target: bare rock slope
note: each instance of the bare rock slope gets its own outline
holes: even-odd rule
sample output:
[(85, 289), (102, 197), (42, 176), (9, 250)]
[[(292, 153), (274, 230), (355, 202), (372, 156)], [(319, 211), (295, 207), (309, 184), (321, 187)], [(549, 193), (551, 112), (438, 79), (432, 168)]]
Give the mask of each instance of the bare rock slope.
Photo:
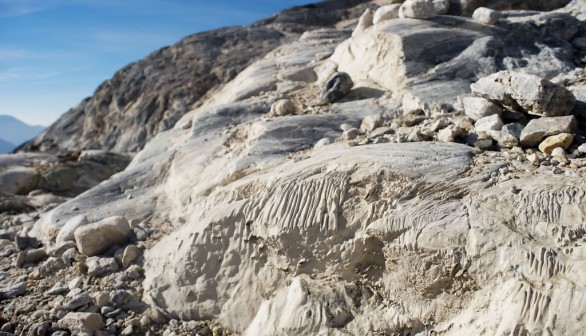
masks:
[[(563, 9), (549, 12), (504, 11), (493, 25), (467, 18), (433, 14), (427, 18), (394, 17), (374, 23), (372, 13), (366, 10), (355, 30), (331, 27), (308, 31), (267, 53), (177, 121), (174, 127), (155, 136), (135, 155), (126, 169), (84, 193), (40, 215), (39, 220), (11, 216), (1, 243), (0, 301), (8, 303), (0, 316), (6, 330), (16, 333), (68, 333), (200, 335), (572, 335), (583, 334), (586, 294), (583, 284), (586, 241), (586, 149), (582, 115), (584, 103), (586, 27), (575, 0)], [(427, 0), (406, 0), (407, 6), (418, 6)], [(283, 26), (287, 18), (275, 17), (270, 21)]]
[(55, 123), (33, 140), (18, 149), (22, 151), (39, 151), (44, 152), (77, 151), (87, 149), (102, 149), (120, 152), (133, 152), (142, 149), (147, 142), (157, 134), (172, 127), (179, 118), (194, 107), (200, 105), (202, 99), (233, 78), (248, 65), (285, 42), (298, 38), (301, 32), (322, 27), (327, 27), (354, 16), (362, 10), (365, 0), (331, 1), (316, 5), (291, 9), (247, 27), (232, 27), (193, 35), (185, 38), (178, 43), (155, 52), (144, 59), (129, 65), (115, 74), (113, 78), (103, 83), (94, 94), (66, 113)]

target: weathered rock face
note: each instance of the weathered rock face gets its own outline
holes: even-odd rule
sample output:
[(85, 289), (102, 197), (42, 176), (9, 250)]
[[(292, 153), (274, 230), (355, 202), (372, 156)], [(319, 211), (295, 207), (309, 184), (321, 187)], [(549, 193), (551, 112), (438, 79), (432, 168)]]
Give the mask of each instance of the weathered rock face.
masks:
[[(403, 108), (406, 113), (415, 110), (422, 110), (429, 114), (434, 107), (442, 104), (455, 105), (455, 96), (470, 92), (470, 84), (481, 78), (502, 70), (508, 69), (549, 78), (575, 68), (575, 49), (568, 43), (583, 27), (580, 21), (569, 15), (558, 13), (545, 13), (502, 20), (494, 27), (479, 24), (469, 19), (443, 16), (439, 16), (431, 20), (398, 19), (383, 21), (346, 41), (339, 46), (331, 59), (334, 68), (349, 73), (355, 82), (382, 88), (403, 98)], [(567, 102), (561, 97), (559, 104)], [(555, 103), (557, 98), (548, 98)]]
[[(20, 334), (41, 328), (46, 320), (54, 321), (50, 327), (81, 333), (73, 325), (82, 325), (89, 315), (69, 315), (70, 309), (91, 314), (101, 334), (229, 334), (224, 330), (243, 335), (575, 335), (583, 332), (586, 294), (584, 283), (586, 215), (586, 158), (579, 116), (543, 117), (529, 114), (530, 108), (511, 111), (505, 94), (486, 99), (470, 96), (470, 83), (503, 70), (538, 74), (536, 89), (516, 92), (515, 101), (549, 107), (548, 92), (565, 92), (543, 80), (548, 78), (576, 94), (585, 84), (584, 53), (575, 40), (586, 37), (583, 23), (563, 13), (506, 12), (494, 27), (463, 18), (440, 16), (427, 20), (397, 18), (366, 25), (353, 36), (349, 22), (338, 23), (346, 29), (321, 29), (305, 33), (298, 39), (279, 47), (245, 69), (200, 106), (188, 112), (170, 129), (157, 135), (139, 152), (125, 170), (43, 215), (28, 231), (35, 216), (12, 217), (2, 223), (26, 222), (20, 230), (0, 232), (0, 267), (11, 273), (0, 272), (0, 288), (10, 288), (25, 279), (35, 285), (8, 297), (0, 318), (20, 322), (30, 310), (20, 309), (31, 297), (50, 313), (32, 313), (25, 327), (10, 325), (0, 327)], [(95, 237), (129, 237), (101, 248), (100, 256), (87, 257), (78, 253), (70, 240), (91, 224), (114, 216), (129, 218), (123, 234), (107, 233)], [(324, 105), (315, 103), (331, 75), (347, 70), (354, 85), (345, 95)], [(276, 16), (265, 22), (277, 22), (283, 31), (294, 30), (296, 19)], [(24, 243), (27, 235), (38, 237), (45, 246)], [(563, 111), (572, 114), (581, 109), (579, 104)], [(94, 151), (79, 157), (96, 159)], [(464, 107), (451, 102), (458, 97)]]
[(300, 33), (313, 29), (332, 26), (339, 22), (356, 16), (356, 12), (364, 11), (364, 0), (347, 0), (343, 1), (329, 1), (319, 4), (291, 9), (247, 27), (234, 27), (193, 35), (172, 46), (161, 49), (142, 60), (132, 64), (117, 72), (113, 78), (103, 83), (90, 98), (86, 99), (69, 111), (37, 137), (18, 150), (25, 151), (58, 152), (62, 150), (73, 151), (87, 149), (105, 149), (120, 152), (138, 151), (159, 132), (170, 129), (183, 115), (199, 104), (217, 88), (231, 80), (248, 65), (285, 42), (298, 38)]

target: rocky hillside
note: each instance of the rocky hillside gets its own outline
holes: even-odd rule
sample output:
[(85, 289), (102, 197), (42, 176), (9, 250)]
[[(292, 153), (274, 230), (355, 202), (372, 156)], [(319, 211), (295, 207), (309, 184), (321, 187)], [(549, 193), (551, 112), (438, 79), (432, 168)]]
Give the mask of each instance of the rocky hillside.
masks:
[[(327, 7), (348, 2), (329, 2), (294, 10), (312, 12), (316, 7), (324, 25), (302, 32), (286, 12), (245, 29), (269, 26), (288, 36), (178, 118), (174, 126), (155, 135), (134, 157), (125, 169), (79, 195), (65, 195), (43, 185), (48, 171), (82, 164), (87, 161), (114, 162), (110, 152), (88, 151), (72, 156), (32, 153), (0, 157), (0, 185), (4, 203), (0, 236), (0, 330), (10, 335), (511, 335), (583, 335), (586, 294), (583, 284), (586, 244), (586, 1), (556, 2), (562, 9), (549, 8), (550, 1), (514, 1), (512, 10), (501, 1), (477, 1), (480, 9), (470, 1), (409, 0), (360, 3), (360, 15), (328, 20)], [(93, 177), (91, 168), (79, 176)]]
[(185, 113), (198, 106), (217, 89), (231, 80), (248, 65), (280, 45), (297, 39), (302, 32), (323, 27), (330, 27), (341, 21), (358, 16), (364, 9), (366, 0), (346, 0), (342, 1), (328, 1), (315, 5), (293, 8), (247, 27), (231, 27), (189, 36), (174, 45), (163, 48), (144, 59), (129, 65), (116, 73), (113, 78), (105, 82), (97, 89), (92, 97), (86, 99), (66, 113), (57, 121), (36, 138), (20, 148), (19, 151), (61, 152), (91, 149), (101, 149), (122, 152), (136, 152), (158, 133), (170, 129)]

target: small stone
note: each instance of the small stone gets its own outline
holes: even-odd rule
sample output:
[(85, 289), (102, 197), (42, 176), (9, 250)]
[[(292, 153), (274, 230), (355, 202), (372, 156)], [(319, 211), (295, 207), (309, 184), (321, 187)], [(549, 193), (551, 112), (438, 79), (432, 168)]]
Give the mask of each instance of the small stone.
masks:
[(292, 101), (288, 99), (281, 99), (272, 104), (271, 109), (271, 114), (275, 116), (284, 116), (288, 115), (295, 114), (296, 110), (296, 108)]
[(146, 327), (150, 326), (151, 322), (151, 320), (147, 315), (143, 315), (140, 319), (140, 326), (145, 327)]
[(584, 144), (582, 144), (577, 148), (580, 153), (586, 153), (586, 143)]
[(567, 133), (564, 133), (552, 136), (545, 139), (539, 146), (540, 151), (547, 154), (551, 154), (555, 148), (559, 147), (565, 150), (571, 145), (574, 139), (574, 135)]
[(464, 97), (462, 101), (463, 106), (465, 114), (472, 119), (476, 121), (485, 117), (496, 115), (500, 115), (502, 112), (502, 108), (490, 101), (484, 98), (480, 97)]
[(40, 248), (38, 249), (30, 250), (26, 251), (23, 251), (18, 254), (16, 259), (15, 262), (16, 266), (20, 267), (26, 264), (36, 263), (46, 258), (47, 254), (44, 248)]
[(497, 114), (479, 119), (474, 125), (476, 132), (483, 132), (491, 130), (500, 131), (504, 125), (500, 117)]
[(78, 288), (82, 288), (83, 284), (83, 279), (80, 277), (75, 277), (68, 282), (68, 288), (71, 290)]
[(110, 304), (110, 296), (105, 292), (100, 292), (95, 298), (95, 302), (97, 306), (101, 308)]
[(490, 131), (486, 131), (489, 136), (496, 141), (499, 145), (500, 146), (506, 148), (510, 148), (514, 147), (518, 145), (518, 139), (510, 133), (502, 131), (498, 131), (488, 130)]
[(401, 6), (400, 4), (390, 4), (392, 5), (387, 5), (379, 7), (376, 11), (373, 17), (373, 24), (376, 24), (382, 21), (388, 20), (395, 19), (399, 17), (399, 10)]
[(349, 124), (348, 124), (345, 123), (340, 125), (340, 129), (344, 132), (351, 129), (355, 128), (355, 127)]
[(86, 264), (88, 268), (88, 273), (90, 276), (99, 277), (111, 273), (118, 271), (119, 267), (118, 264), (114, 258), (90, 257), (86, 259)]
[(343, 72), (334, 73), (326, 83), (324, 88), (320, 95), (320, 99), (319, 103), (322, 104), (334, 103), (346, 95), (352, 88), (354, 84), (351, 78), (347, 73)]
[(38, 270), (39, 274), (43, 277), (47, 277), (54, 274), (60, 270), (65, 268), (67, 267), (63, 260), (54, 257), (50, 257), (40, 265), (39, 266)]
[(48, 295), (58, 295), (63, 294), (68, 292), (68, 288), (66, 287), (65, 286), (63, 282), (58, 282), (45, 293)]
[(0, 287), (0, 301), (1, 301), (14, 298), (23, 294), (26, 292), (26, 283), (24, 282), (19, 282), (19, 283), (12, 285), (4, 287)]
[(399, 13), (399, 18), (427, 19), (432, 18), (437, 15), (433, 0), (407, 0), (400, 6)]
[(387, 134), (393, 134), (394, 132), (395, 131), (391, 128), (389, 127), (378, 127), (368, 134), (368, 137), (372, 139), (380, 137)]
[(127, 336), (134, 335), (134, 327), (131, 325), (127, 327), (119, 334), (122, 336)]
[(437, 15), (443, 15), (448, 13), (450, 6), (450, 0), (432, 0), (433, 2), (435, 11)]
[(64, 308), (68, 310), (75, 310), (88, 304), (92, 301), (88, 294), (84, 293), (81, 294), (77, 295), (70, 300), (69, 302), (64, 305)]
[(75, 248), (71, 248), (62, 253), (61, 259), (68, 265), (71, 265), (74, 260), (75, 260), (76, 256), (76, 250)]
[(565, 161), (567, 153), (566, 152), (563, 148), (559, 147), (557, 147), (552, 150), (551, 155), (555, 157), (560, 157), (564, 159)]
[(577, 122), (574, 116), (565, 116), (563, 117), (545, 117), (531, 120), (523, 130), (520, 139), (520, 143), (525, 147), (532, 147), (537, 145), (546, 137), (563, 133), (573, 133), (577, 126)]
[(105, 326), (102, 319), (101, 315), (96, 313), (70, 312), (62, 319), (58, 323), (61, 328), (69, 330), (72, 334), (82, 336), (94, 336), (95, 332), (104, 327)]
[(133, 262), (142, 254), (142, 250), (141, 250), (135, 245), (128, 245), (124, 250), (123, 255), (121, 261), (122, 265), (126, 268), (127, 267)]
[(49, 247), (47, 252), (49, 256), (56, 257), (60, 258), (63, 254), (66, 251), (71, 248), (75, 248), (76, 246), (75, 242), (73, 241), (63, 241), (65, 242), (58, 243), (55, 245)]
[(137, 298), (128, 291), (126, 290), (117, 290), (113, 292), (112, 292), (110, 296), (110, 300), (115, 307), (121, 307), (126, 305), (137, 301)]
[(347, 130), (342, 133), (342, 138), (346, 141), (355, 139), (359, 134), (360, 136), (361, 132), (359, 129), (355, 128), (350, 128), (352, 129)]
[(492, 25), (496, 23), (502, 16), (500, 12), (484, 7), (478, 7), (473, 13), (472, 18), (476, 21), (483, 24)]
[(437, 137), (439, 141), (444, 142), (453, 142), (455, 141), (457, 137), (461, 136), (465, 133), (462, 129), (449, 127), (444, 129), (439, 132), (438, 133)]
[(96, 223), (90, 224), (77, 228), (74, 233), (75, 238), (78, 249), (82, 254), (89, 256), (94, 256), (104, 252), (109, 248), (115, 245), (125, 243), (130, 232), (129, 224), (125, 217), (110, 217)]
[(508, 133), (512, 135), (519, 140), (521, 138), (521, 134), (525, 126), (519, 123), (512, 123), (504, 125), (501, 131)]
[(364, 118), (361, 124), (360, 129), (365, 132), (370, 132), (379, 127), (383, 124), (383, 118), (379, 115), (371, 115)]

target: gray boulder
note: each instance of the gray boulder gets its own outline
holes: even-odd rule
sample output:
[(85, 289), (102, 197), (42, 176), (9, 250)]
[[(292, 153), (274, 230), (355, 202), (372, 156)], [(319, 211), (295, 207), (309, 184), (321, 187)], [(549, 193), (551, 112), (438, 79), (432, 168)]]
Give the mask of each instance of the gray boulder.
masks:
[(513, 110), (520, 110), (533, 115), (549, 117), (562, 116), (568, 115), (571, 112), (576, 100), (573, 94), (568, 90), (543, 78), (533, 75), (519, 72), (509, 71), (502, 71), (483, 78), (471, 85), (472, 92)]
[(525, 147), (533, 147), (538, 145), (546, 137), (563, 133), (573, 133), (577, 126), (577, 122), (574, 116), (566, 116), (564, 117), (547, 117), (531, 120), (523, 130), (520, 137), (520, 143)]

